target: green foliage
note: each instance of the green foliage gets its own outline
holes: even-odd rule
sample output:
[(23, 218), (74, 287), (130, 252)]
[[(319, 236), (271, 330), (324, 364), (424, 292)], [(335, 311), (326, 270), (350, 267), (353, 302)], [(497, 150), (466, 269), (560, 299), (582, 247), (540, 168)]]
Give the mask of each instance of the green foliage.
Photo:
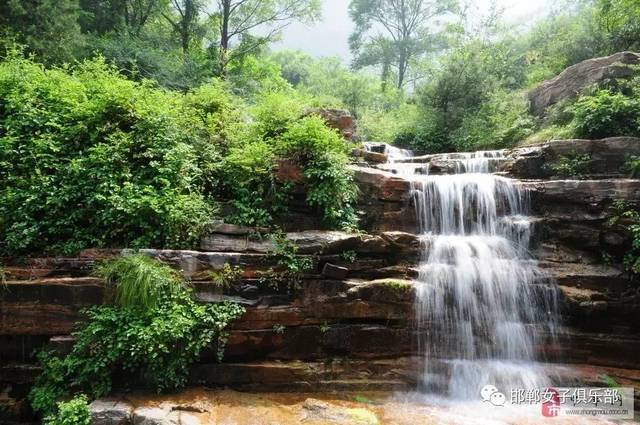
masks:
[(46, 425), (90, 425), (91, 421), (91, 414), (86, 395), (81, 394), (68, 401), (57, 403), (57, 412), (53, 415), (45, 417), (43, 423)]
[(579, 155), (575, 153), (571, 155), (562, 156), (552, 163), (544, 166), (554, 177), (569, 178), (582, 178), (590, 172), (592, 160), (590, 154), (585, 154)]
[(570, 108), (574, 115), (573, 125), (577, 131), (577, 137), (594, 138), (600, 138), (614, 136), (640, 136), (640, 100), (634, 97), (630, 97), (618, 92), (614, 93), (608, 90), (599, 90), (591, 95), (581, 96)]
[(272, 147), (263, 140), (257, 140), (230, 149), (228, 156), (224, 158), (223, 167), (227, 184), (227, 191), (232, 201), (234, 212), (229, 218), (231, 222), (242, 225), (266, 227), (272, 225), (275, 217), (286, 210), (287, 188), (278, 184), (274, 175), (275, 156)]
[(28, 53), (33, 54), (40, 60), (46, 63), (61, 63), (73, 61), (83, 40), (78, 22), (78, 17), (80, 12), (77, 0), (10, 0), (0, 2), (0, 34), (5, 35), (0, 41), (0, 50), (16, 42), (24, 45)]
[(273, 328), (273, 332), (280, 335), (284, 334), (286, 328), (287, 327), (281, 324), (274, 324), (272, 330)]
[(636, 178), (640, 177), (640, 156), (630, 155), (632, 156), (628, 156), (623, 165), (621, 171), (626, 174), (632, 178)]
[(457, 2), (448, 0), (436, 0), (413, 2), (388, 2), (376, 0), (350, 0), (349, 5), (349, 13), (356, 26), (349, 39), (351, 51), (354, 55), (354, 63), (356, 67), (377, 66), (382, 69), (382, 80), (386, 81), (390, 76), (392, 67), (395, 73), (394, 78), (396, 87), (402, 88), (407, 79), (410, 64), (426, 53), (441, 47), (439, 41), (440, 35), (432, 30), (436, 28), (441, 29), (442, 25), (435, 24), (438, 19), (446, 19), (450, 12), (457, 10)]
[(371, 141), (378, 141), (390, 143), (394, 142), (399, 134), (406, 134), (410, 132), (419, 124), (420, 118), (420, 112), (416, 104), (408, 103), (401, 99), (394, 100), (390, 100), (388, 104), (368, 108), (362, 113), (358, 121), (358, 130), (364, 140)]
[(350, 263), (354, 263), (356, 261), (357, 257), (357, 252), (353, 250), (347, 250), (349, 251), (344, 251), (341, 255), (341, 257), (345, 260)]
[(614, 50), (621, 51), (626, 50), (637, 51), (640, 47), (640, 24), (638, 23), (640, 16), (640, 4), (634, 0), (596, 0), (595, 5), (596, 18), (598, 25), (598, 29), (603, 32), (606, 39), (606, 43)]
[(362, 395), (357, 395), (353, 397), (354, 401), (364, 404), (375, 404), (374, 401), (373, 401), (367, 397)]
[(602, 374), (598, 376), (598, 377), (603, 385), (610, 388), (620, 388), (621, 386), (617, 381), (616, 379), (606, 374)]
[(171, 40), (167, 40), (164, 34), (148, 34), (144, 33), (139, 36), (133, 36), (127, 31), (114, 31), (102, 35), (90, 34), (85, 36), (86, 43), (79, 57), (92, 58), (97, 54), (105, 58), (106, 62), (114, 64), (122, 74), (134, 80), (149, 79), (156, 81), (159, 85), (172, 89), (185, 91), (206, 83), (214, 76), (212, 71), (215, 67), (215, 61), (203, 51), (193, 51), (183, 52), (177, 44)]
[(80, 64), (70, 72), (60, 69), (47, 70), (27, 60), (14, 58), (0, 64), (0, 238), (0, 251), (6, 254), (46, 251), (70, 253), (86, 247), (130, 246), (189, 247), (196, 243), (215, 210), (215, 203), (204, 198), (201, 185), (203, 174), (195, 154), (196, 136), (181, 126), (185, 119), (178, 114), (193, 112), (180, 106), (182, 98), (144, 83), (140, 84), (126, 80), (101, 60)]
[(321, 324), (319, 328), (320, 332), (324, 334), (328, 332), (331, 328), (331, 327), (326, 321)]
[[(198, 359), (204, 348), (215, 342), (218, 350), (218, 360), (222, 357), (227, 338), (227, 325), (244, 312), (243, 308), (235, 304), (200, 304), (195, 301), (191, 290), (180, 282), (178, 276), (174, 275), (172, 285), (158, 285), (159, 290), (157, 304), (148, 308), (132, 301), (128, 307), (112, 306), (96, 306), (85, 311), (86, 321), (82, 322), (74, 334), (76, 342), (70, 354), (62, 358), (52, 353), (43, 352), (38, 355), (43, 369), (30, 394), (33, 409), (46, 415), (53, 412), (57, 401), (71, 394), (82, 392), (92, 397), (99, 397), (109, 393), (114, 375), (125, 373), (130, 382), (140, 381), (152, 386), (159, 392), (184, 386), (187, 378), (188, 366)], [(161, 279), (165, 278), (160, 266), (151, 274), (159, 274)]]
[(358, 217), (353, 205), (357, 199), (358, 193), (352, 173), (348, 168), (349, 161), (346, 144), (336, 131), (328, 128), (320, 118), (311, 116), (302, 119), (292, 124), (277, 142), (276, 149), (281, 156), (292, 159), (302, 165), (307, 193), (307, 204), (317, 207), (323, 212), (325, 222), (330, 226), (348, 230), (356, 230)]
[(115, 259), (104, 263), (97, 268), (96, 274), (115, 287), (115, 295), (114, 300), (116, 304), (122, 307), (134, 307), (149, 309), (156, 307), (161, 297), (166, 293), (174, 294), (183, 289), (184, 281), (178, 277), (173, 269), (143, 254), (136, 254)]
[(491, 93), (488, 98), (477, 111), (466, 114), (463, 119), (460, 127), (454, 132), (453, 137), (456, 149), (460, 151), (467, 151), (513, 147), (532, 134), (535, 124), (533, 119), (528, 112), (528, 105), (524, 95), (518, 92), (510, 92), (500, 89)]
[(288, 239), (285, 233), (280, 231), (272, 234), (271, 238), (274, 244), (274, 249), (268, 253), (267, 259), (276, 262), (276, 267), (270, 269), (261, 276), (260, 280), (271, 288), (277, 290), (284, 289), (291, 291), (298, 289), (304, 273), (312, 269), (313, 265), (313, 261), (310, 257), (297, 255), (298, 249), (297, 245)]
[(283, 134), (289, 126), (302, 116), (304, 109), (304, 98), (291, 91), (279, 91), (264, 93), (258, 98), (256, 103), (251, 110), (252, 114), (255, 118), (255, 122), (251, 130), (253, 136), (266, 140), (274, 139)]
[(623, 258), (623, 263), (626, 269), (634, 274), (640, 274), (640, 212), (633, 208), (626, 202), (619, 200), (614, 203), (614, 214), (607, 224), (611, 226), (619, 225), (630, 235), (632, 240), (630, 248)]
[(222, 269), (215, 271), (210, 272), (210, 277), (214, 284), (219, 287), (225, 289), (230, 287), (241, 279), (243, 275), (243, 269), (239, 266), (233, 266), (228, 263), (225, 263)]

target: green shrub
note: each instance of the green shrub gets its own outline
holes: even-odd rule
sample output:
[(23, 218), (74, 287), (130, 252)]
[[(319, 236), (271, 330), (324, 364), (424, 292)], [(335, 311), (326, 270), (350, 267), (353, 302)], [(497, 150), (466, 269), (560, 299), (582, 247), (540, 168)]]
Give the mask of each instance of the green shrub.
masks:
[(532, 134), (534, 127), (534, 119), (529, 115), (527, 102), (523, 94), (518, 92), (510, 92), (502, 90), (497, 90), (490, 94), (487, 100), (483, 102), (479, 109), (465, 115), (460, 128), (453, 133), (452, 137), (457, 151), (472, 151), (486, 149), (492, 149), (512, 147), (525, 139)]
[(43, 421), (45, 425), (90, 425), (91, 421), (91, 414), (88, 403), (87, 397), (83, 394), (81, 394), (68, 401), (57, 403), (57, 411), (55, 415), (45, 417)]
[(579, 155), (575, 153), (571, 155), (562, 156), (552, 163), (550, 164), (546, 164), (545, 167), (553, 176), (564, 178), (582, 178), (590, 172), (592, 160), (590, 154), (585, 154)]
[(628, 97), (622, 93), (605, 90), (599, 90), (591, 95), (581, 96), (570, 108), (574, 115), (573, 122), (578, 137), (593, 138), (601, 138), (615, 136), (640, 136), (640, 100), (635, 97)]
[(622, 167), (621, 172), (628, 174), (632, 178), (636, 178), (640, 177), (640, 157), (633, 155), (628, 157)]
[[(77, 340), (70, 354), (62, 358), (52, 353), (43, 352), (38, 355), (43, 370), (31, 391), (32, 408), (46, 415), (54, 411), (56, 402), (69, 395), (81, 392), (95, 398), (108, 394), (111, 389), (114, 374), (126, 374), (128, 382), (141, 382), (152, 386), (158, 391), (181, 388), (186, 382), (189, 365), (196, 361), (204, 348), (215, 342), (218, 350), (217, 355), (221, 360), (228, 335), (226, 330), (230, 322), (242, 314), (245, 309), (235, 304), (200, 304), (195, 301), (191, 291), (175, 273), (170, 278), (164, 266), (136, 260), (129, 262), (127, 267), (117, 266), (110, 268), (112, 278), (119, 282), (139, 276), (145, 269), (150, 275), (159, 277), (155, 305), (145, 306), (143, 302), (136, 303), (133, 297), (134, 291), (125, 306), (95, 306), (84, 311), (86, 319), (73, 334)], [(140, 267), (140, 272), (132, 272), (132, 267)]]
[(286, 132), (276, 142), (276, 153), (285, 158), (292, 159), (302, 166), (307, 192), (307, 204), (317, 207), (323, 212), (325, 222), (330, 226), (348, 230), (356, 229), (358, 217), (353, 205), (357, 199), (358, 194), (357, 187), (353, 179), (353, 174), (348, 168), (349, 161), (347, 145), (334, 129), (329, 129), (321, 118), (310, 115), (290, 125)]
[(276, 290), (285, 289), (290, 292), (299, 288), (304, 273), (310, 271), (313, 266), (313, 260), (309, 257), (298, 255), (298, 247), (288, 239), (286, 233), (281, 231), (271, 234), (270, 236), (274, 244), (274, 249), (268, 253), (267, 258), (276, 263), (276, 267), (270, 269), (261, 275), (260, 281), (267, 284), (271, 288)]
[(633, 208), (625, 201), (619, 200), (614, 203), (614, 214), (607, 224), (610, 226), (620, 225), (631, 237), (631, 246), (627, 253), (624, 255), (623, 262), (625, 269), (635, 274), (640, 274), (640, 212)]
[(277, 182), (274, 175), (275, 156), (271, 145), (261, 139), (231, 148), (228, 156), (224, 159), (223, 168), (225, 175), (226, 194), (232, 199), (233, 213), (227, 218), (231, 222), (242, 225), (267, 227), (273, 224), (275, 217), (282, 214), (287, 210), (288, 192), (288, 186)]
[(286, 131), (290, 124), (294, 122), (302, 116), (304, 109), (304, 101), (296, 92), (290, 91), (277, 91), (273, 92), (267, 92), (263, 94), (258, 98), (258, 102), (250, 109), (255, 120), (254, 124), (251, 129), (256, 136), (262, 139), (271, 139), (277, 137)]
[(29, 252), (46, 251), (70, 253), (86, 247), (130, 246), (189, 247), (196, 242), (215, 211), (215, 204), (205, 199), (199, 186), (201, 175), (190, 134), (181, 125), (181, 97), (143, 83), (129, 82), (101, 60), (85, 62), (70, 70), (56, 69), (47, 70), (29, 61), (16, 58), (0, 63), (0, 242), (0, 252), (10, 255)]
[(241, 279), (243, 275), (243, 269), (238, 266), (233, 266), (226, 262), (221, 270), (214, 271), (210, 273), (210, 277), (214, 284), (219, 287), (225, 289), (230, 287)]

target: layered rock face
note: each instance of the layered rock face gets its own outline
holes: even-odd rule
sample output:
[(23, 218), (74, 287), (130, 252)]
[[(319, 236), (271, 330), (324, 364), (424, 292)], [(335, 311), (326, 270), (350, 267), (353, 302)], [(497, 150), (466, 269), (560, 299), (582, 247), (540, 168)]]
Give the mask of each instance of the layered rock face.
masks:
[[(298, 246), (298, 255), (310, 258), (313, 265), (293, 288), (275, 288), (269, 285), (268, 272), (282, 269), (274, 255), (274, 241), (261, 229), (251, 229), (220, 223), (202, 241), (198, 251), (142, 250), (146, 253), (173, 266), (191, 280), (202, 302), (230, 300), (244, 304), (248, 312), (234, 324), (223, 363), (215, 363), (215, 352), (206, 352), (193, 369), (191, 381), (194, 385), (221, 385), (245, 390), (312, 391), (410, 388), (416, 384), (421, 353), (416, 344), (421, 339), (414, 321), (414, 298), (419, 257), (429, 241), (418, 236), (410, 181), (402, 177), (401, 167), (425, 168), (425, 172), (440, 173), (456, 167), (456, 154), (427, 156), (391, 164), (353, 167), (361, 193), (359, 207), (364, 211), (363, 224), (369, 233), (358, 234), (300, 229), (287, 233), (288, 240)], [(588, 376), (594, 384), (602, 372), (625, 384), (638, 383), (640, 363), (635, 354), (640, 350), (640, 299), (638, 282), (622, 270), (618, 260), (629, 247), (630, 237), (623, 228), (606, 224), (615, 213), (614, 201), (625, 200), (633, 207), (640, 204), (640, 180), (626, 178), (620, 170), (628, 154), (640, 153), (640, 139), (618, 138), (599, 141), (571, 140), (505, 151), (491, 161), (492, 171), (519, 179), (529, 191), (535, 216), (533, 253), (547, 273), (556, 280), (562, 292), (563, 329), (556, 344), (536, 347), (539, 354), (550, 361), (575, 364), (563, 376)], [(47, 344), (64, 352), (73, 342), (70, 334), (82, 308), (104, 301), (104, 283), (91, 274), (97, 262), (122, 254), (121, 250), (87, 250), (72, 258), (4, 259), (8, 288), (0, 291), (0, 401), (4, 406), (0, 418), (25, 419), (29, 415), (24, 395), (37, 372), (32, 353)], [(591, 154), (592, 170), (581, 180), (555, 178), (548, 164), (573, 154)], [(243, 275), (229, 286), (217, 286), (211, 273), (222, 270), (226, 263), (239, 267)], [(602, 253), (613, 260), (605, 264)]]
[(632, 77), (636, 71), (629, 65), (637, 65), (640, 61), (640, 55), (632, 52), (619, 52), (607, 57), (589, 59), (574, 65), (568, 68), (556, 77), (541, 84), (529, 92), (530, 110), (532, 114), (540, 116), (544, 114), (546, 109), (564, 99), (573, 97), (586, 88), (594, 84), (613, 79)]

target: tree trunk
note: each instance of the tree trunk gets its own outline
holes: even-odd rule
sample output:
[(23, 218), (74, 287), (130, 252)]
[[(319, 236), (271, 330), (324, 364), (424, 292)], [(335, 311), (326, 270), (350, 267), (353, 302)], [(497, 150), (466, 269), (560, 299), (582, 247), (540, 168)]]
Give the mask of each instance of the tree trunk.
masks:
[(403, 51), (400, 52), (398, 63), (398, 78), (397, 89), (401, 89), (404, 83), (405, 75), (406, 74), (407, 62), (406, 53)]
[(226, 59), (229, 47), (229, 25), (231, 4), (231, 0), (222, 0), (222, 13), (221, 32), (221, 36), (219, 57), (219, 61), (220, 73), (223, 77), (226, 73)]

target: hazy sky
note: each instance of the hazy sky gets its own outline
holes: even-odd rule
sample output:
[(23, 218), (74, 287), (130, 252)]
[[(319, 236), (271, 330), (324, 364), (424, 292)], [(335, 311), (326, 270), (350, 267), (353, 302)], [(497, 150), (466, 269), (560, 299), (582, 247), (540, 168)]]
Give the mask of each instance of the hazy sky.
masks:
[[(302, 50), (316, 57), (327, 56), (338, 56), (347, 62), (351, 59), (348, 46), (348, 38), (352, 28), (352, 23), (348, 15), (348, 6), (349, 0), (323, 0), (323, 21), (311, 26), (300, 24), (292, 24), (284, 32), (282, 41), (274, 46), (275, 50), (289, 48)], [(544, 14), (552, 0), (496, 0), (496, 4), (505, 10), (504, 17), (508, 22), (517, 23), (525, 23), (539, 17)], [(487, 11), (492, 0), (470, 0), (482, 11)]]

